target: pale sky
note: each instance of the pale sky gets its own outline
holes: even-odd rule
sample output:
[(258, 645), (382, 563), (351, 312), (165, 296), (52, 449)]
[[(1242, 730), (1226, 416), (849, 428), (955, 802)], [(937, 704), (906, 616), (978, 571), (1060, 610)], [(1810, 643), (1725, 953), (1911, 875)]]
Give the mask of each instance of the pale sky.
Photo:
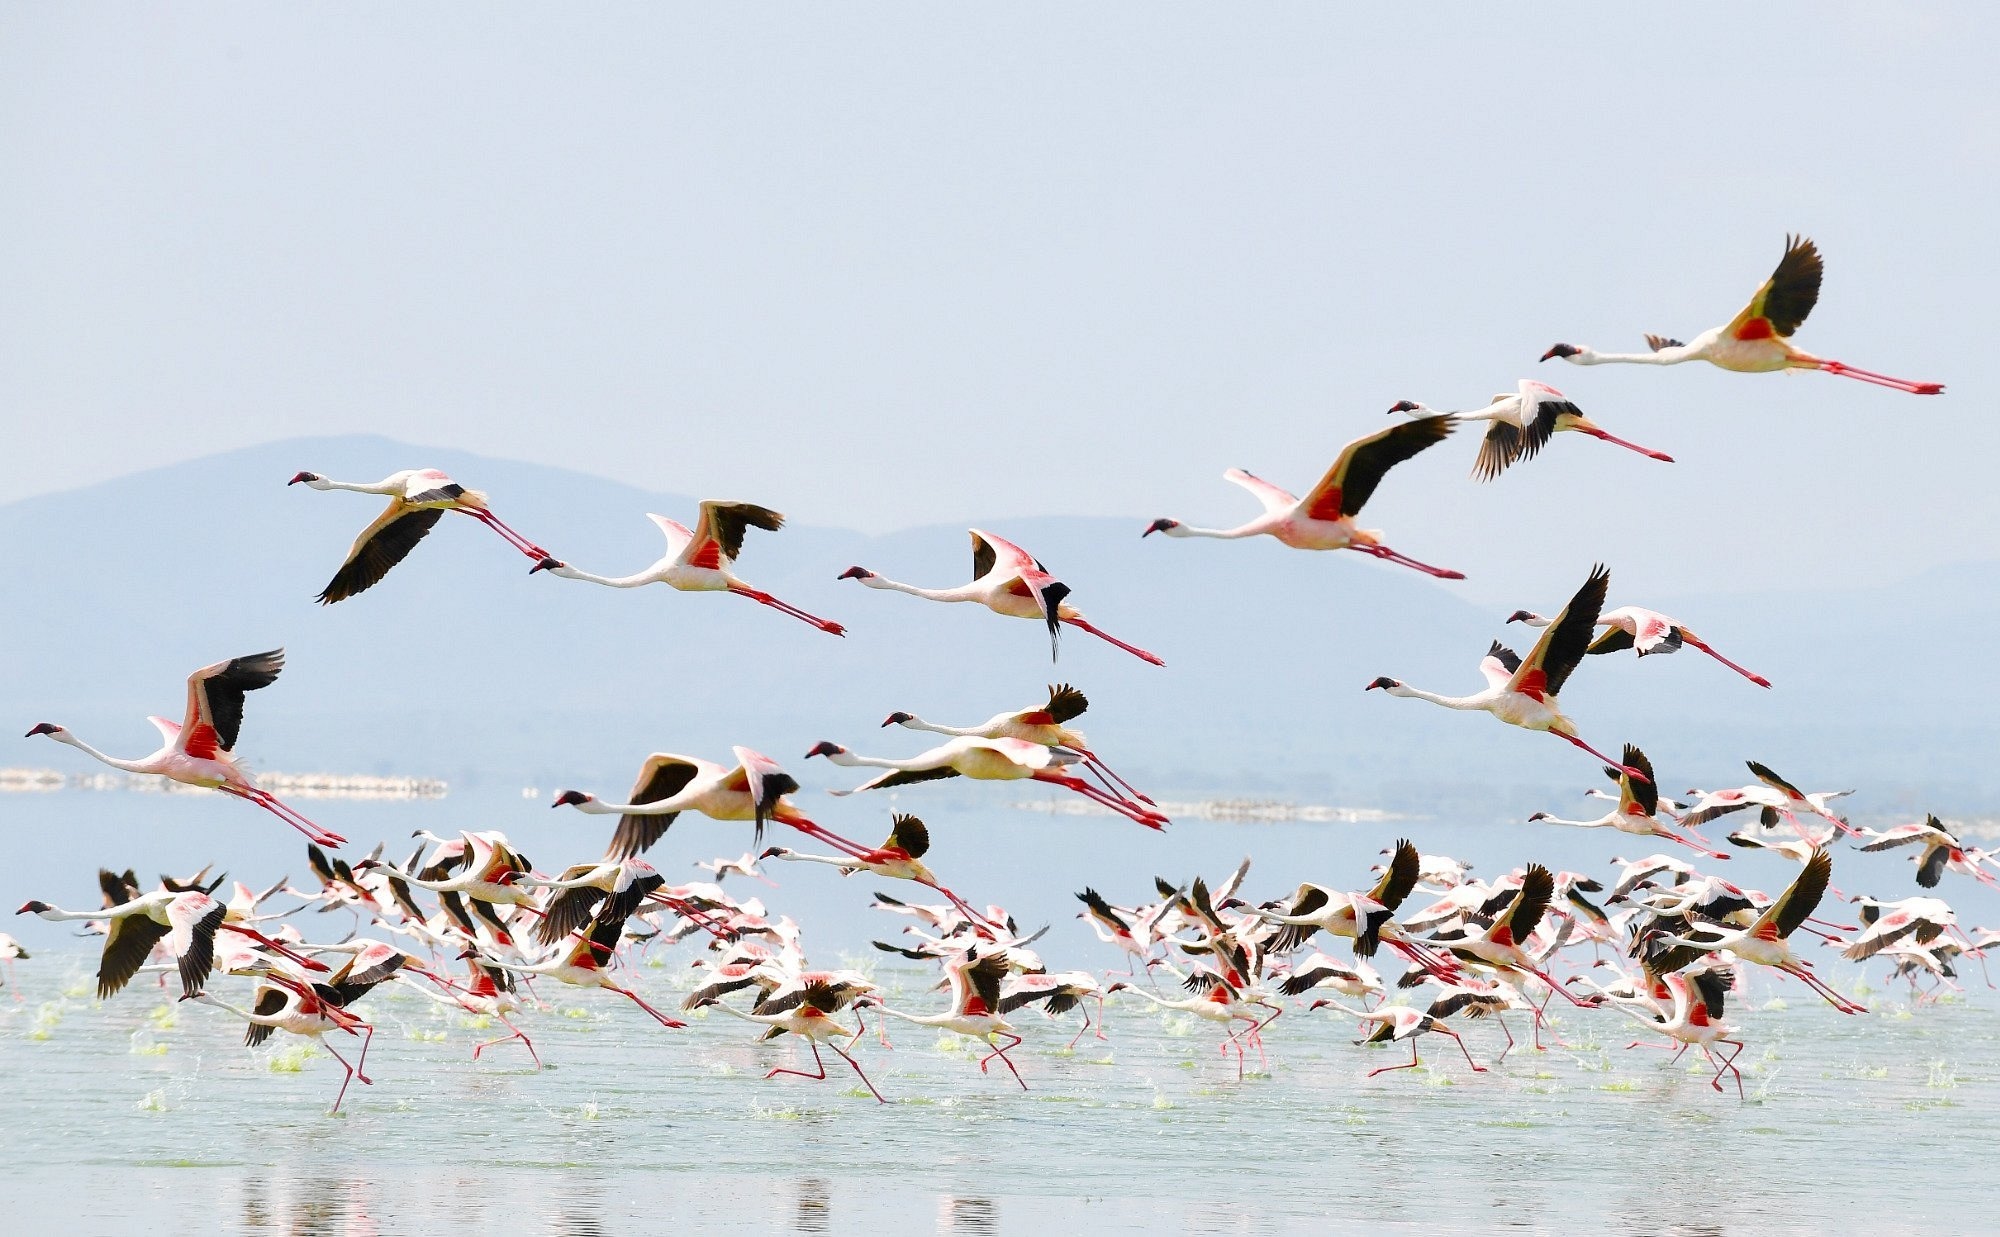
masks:
[[(1559, 603), (1594, 558), (1618, 564), (1619, 601), (1791, 579), (1799, 584), (1888, 581), (1938, 563), (2000, 556), (1990, 218), (2000, 184), (2000, 91), (1987, 62), (2000, 34), (1991, 6), (1351, 6), (439, 5), (8, 5), (0, 18), (0, 400), (8, 414), (0, 502), (280, 437), (362, 431), (561, 465), (647, 487), (768, 502), (803, 522), (870, 529), (1038, 514), (1111, 514), (1148, 517), (1234, 524), (1257, 508), (1217, 476), (1233, 464), (1300, 490), (1397, 398), (1465, 408), (1529, 375), (1557, 384), (1609, 429), (1676, 455), (1661, 465), (1571, 435), (1493, 487), (1469, 483), (1471, 432), (1391, 476), (1365, 515), (1408, 554), (1465, 568), (1471, 596)], [(1775, 263), (1788, 230), (1814, 235), (1828, 259), (1824, 298), (1797, 341), (1817, 353), (1951, 387), (1929, 400), (1826, 377), (1536, 364), (1556, 340), (1632, 351), (1647, 330), (1685, 337), (1730, 318)], [(191, 497), (191, 514), (226, 519), (228, 496)]]

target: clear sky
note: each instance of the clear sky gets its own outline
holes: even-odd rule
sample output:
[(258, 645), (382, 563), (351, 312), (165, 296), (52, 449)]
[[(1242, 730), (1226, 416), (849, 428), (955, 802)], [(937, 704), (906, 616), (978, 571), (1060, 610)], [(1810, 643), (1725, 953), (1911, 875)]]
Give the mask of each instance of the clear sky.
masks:
[[(1490, 488), (1469, 484), (1470, 434), (1393, 476), (1367, 514), (1407, 553), (1467, 568), (1473, 595), (1557, 605), (1593, 558), (1620, 565), (1620, 594), (1721, 588), (1750, 575), (1799, 583), (1890, 580), (1938, 562), (2000, 556), (1991, 228), (2000, 146), (2000, 91), (1988, 61), (2000, 33), (1991, 5), (1604, 6), (758, 5), (327, 4), (323, 5), (11, 5), (0, 11), (0, 253), (0, 502), (262, 440), (359, 430), (549, 462), (654, 488), (765, 501), (806, 522), (870, 529), (1035, 514), (1121, 514), (1156, 516), (1229, 524), (1256, 509), (1217, 475), (1234, 464), (1300, 489), (1398, 397), (1466, 407), (1530, 374), (1558, 384), (1607, 427), (1677, 455), (1667, 466), (1576, 438)], [(1948, 396), (1927, 400), (1829, 378), (1535, 364), (1558, 339), (1628, 351), (1646, 330), (1686, 336), (1731, 316), (1797, 230), (1821, 242), (1829, 274), (1802, 346), (1876, 369), (1950, 383)], [(193, 518), (227, 518), (227, 496), (189, 496)]]

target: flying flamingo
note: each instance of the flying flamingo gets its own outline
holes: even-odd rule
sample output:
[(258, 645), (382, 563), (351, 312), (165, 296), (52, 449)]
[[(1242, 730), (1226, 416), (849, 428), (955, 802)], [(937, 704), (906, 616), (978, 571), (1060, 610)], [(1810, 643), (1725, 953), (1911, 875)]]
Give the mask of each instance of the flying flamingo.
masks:
[(1050, 685), (1047, 703), (994, 715), (985, 722), (973, 727), (952, 727), (932, 723), (909, 712), (899, 711), (890, 714), (883, 723), (955, 737), (1008, 738), (1081, 752), (1086, 765), (1109, 783), (1114, 782), (1138, 800), (1152, 805), (1153, 800), (1107, 767), (1088, 745), (1084, 735), (1065, 724), (1087, 711), (1090, 702), (1083, 692), (1068, 684)]
[(1072, 590), (1023, 549), (993, 534), (971, 529), (974, 577), (968, 584), (942, 589), (929, 589), (897, 582), (858, 566), (851, 567), (838, 578), (859, 580), (866, 587), (900, 592), (944, 603), (976, 602), (1004, 616), (1042, 621), (1050, 634), (1053, 660), (1062, 623), (1095, 635), (1155, 666), (1166, 664), (1152, 653), (1119, 640), (1096, 627), (1064, 600)]
[[(1657, 991), (1653, 1008), (1645, 1014), (1633, 1009), (1629, 1001), (1616, 1002), (1619, 1008), (1649, 1028), (1679, 1043), (1675, 1059), (1690, 1046), (1699, 1046), (1707, 1060), (1718, 1067), (1710, 1083), (1719, 1093), (1722, 1089), (1720, 1079), (1725, 1072), (1734, 1074), (1739, 1087), (1739, 1099), (1745, 1095), (1742, 1074), (1734, 1062), (1746, 1046), (1742, 1040), (1728, 1037), (1739, 1034), (1738, 1029), (1720, 1022), (1727, 985), (1727, 972), (1708, 970), (1692, 976), (1674, 972), (1657, 979), (1671, 1003), (1664, 1011), (1657, 1008)], [(1726, 1058), (1718, 1058), (1712, 1046), (1719, 1044), (1733, 1046), (1736, 1050)], [(1642, 1046), (1636, 1042), (1627, 1048)]]
[(700, 758), (657, 752), (643, 764), (628, 803), (609, 805), (582, 791), (563, 790), (551, 807), (572, 806), (585, 813), (621, 816), (607, 856), (626, 859), (647, 849), (662, 836), (680, 812), (693, 811), (720, 821), (754, 821), (759, 839), (766, 820), (777, 821), (857, 856), (869, 849), (830, 832), (807, 819), (787, 797), (799, 786), (775, 761), (751, 749), (739, 746), (732, 748), (737, 764), (727, 767)]
[(490, 511), (486, 494), (459, 485), (443, 472), (435, 469), (401, 470), (376, 483), (335, 482), (313, 472), (298, 472), (287, 484), (303, 483), (316, 490), (343, 490), (389, 496), (389, 505), (356, 539), (338, 573), (315, 600), (329, 605), (367, 590), (406, 557), (448, 510), (457, 510), (483, 522), (531, 560), (545, 559), (547, 552), (516, 533)]
[(1828, 853), (1820, 848), (1789, 887), (1765, 909), (1747, 929), (1721, 929), (1699, 924), (1689, 929), (1701, 936), (1663, 935), (1663, 939), (1671, 944), (1705, 952), (1726, 951), (1741, 960), (1777, 969), (1800, 980), (1840, 1012), (1851, 1014), (1866, 1012), (1864, 1007), (1842, 996), (1811, 971), (1811, 964), (1794, 953), (1787, 940), (1812, 914), (1828, 887), (1832, 865)]
[(1329, 470), (1303, 499), (1240, 469), (1228, 469), (1222, 478), (1249, 491), (1264, 506), (1264, 514), (1240, 526), (1223, 530), (1193, 527), (1171, 518), (1160, 518), (1148, 525), (1141, 537), (1157, 532), (1176, 538), (1200, 537), (1230, 539), (1269, 535), (1288, 547), (1305, 550), (1355, 550), (1444, 579), (1464, 579), (1462, 573), (1421, 563), (1380, 544), (1380, 530), (1360, 529), (1353, 521), (1389, 470), (1443, 440), (1455, 428), (1452, 416), (1427, 416), (1347, 443)]
[[(1588, 655), (1601, 655), (1636, 648), (1639, 657), (1677, 652), (1683, 644), (1696, 648), (1761, 687), (1770, 688), (1769, 680), (1727, 659), (1677, 621), (1659, 612), (1634, 606), (1624, 606), (1602, 612), (1596, 625), (1610, 629), (1594, 640), (1586, 650)], [(1546, 627), (1550, 620), (1531, 611), (1517, 610), (1506, 622), (1521, 622), (1534, 627)]]
[(1165, 1010), (1181, 1012), (1228, 1028), (1240, 1021), (1249, 1024), (1227, 1034), (1218, 1047), (1223, 1054), (1234, 1048), (1238, 1057), (1239, 1081), (1245, 1076), (1245, 1044), (1257, 1047), (1262, 1058), (1261, 1029), (1284, 1011), (1281, 1007), (1212, 972), (1197, 972), (1193, 979), (1201, 988), (1188, 997), (1167, 997), (1137, 988), (1124, 981), (1115, 981), (1103, 990), (1106, 997), (1124, 991)]
[[(952, 1007), (938, 1014), (918, 1015), (899, 1011), (877, 1001), (872, 1002), (881, 1013), (915, 1025), (932, 1027), (977, 1039), (987, 1044), (992, 1050), (978, 1061), (982, 1074), (988, 1071), (988, 1063), (997, 1056), (1007, 1067), (1025, 1092), (1028, 1088), (1007, 1052), (1024, 1041), (998, 1012), (1001, 1001), (1001, 985), (1008, 972), (1006, 954), (998, 952), (981, 955), (976, 948), (957, 959), (947, 959), (944, 968), (951, 995)], [(1003, 1037), (1010, 1041), (1004, 1045), (994, 1042)]]
[(1628, 834), (1659, 837), (1687, 847), (1711, 858), (1728, 860), (1728, 854), (1712, 849), (1698, 837), (1677, 831), (1659, 820), (1659, 795), (1650, 761), (1636, 745), (1626, 744), (1622, 752), (1624, 764), (1640, 771), (1643, 777), (1635, 778), (1621, 770), (1607, 767), (1605, 771), (1620, 786), (1616, 807), (1604, 816), (1589, 820), (1565, 820), (1540, 811), (1531, 815), (1527, 821), (1583, 828), (1609, 827)]
[(1558, 432), (1578, 432), (1663, 462), (1674, 462), (1672, 456), (1611, 435), (1588, 418), (1572, 401), (1550, 385), (1522, 378), (1514, 394), (1497, 393), (1484, 408), (1445, 414), (1413, 401), (1401, 400), (1390, 408), (1389, 413), (1407, 413), (1421, 417), (1448, 416), (1460, 421), (1486, 421), (1488, 426), (1471, 474), (1476, 480), (1491, 481), (1517, 461), (1533, 458)]
[(1869, 841), (1858, 848), (1865, 852), (1878, 852), (1921, 843), (1923, 848), (1916, 857), (1918, 866), (1917, 881), (1922, 888), (1935, 888), (1947, 870), (1967, 875), (1988, 885), (2000, 884), (1994, 877), (1979, 866), (1977, 851), (1971, 851), (1932, 814), (1922, 822), (1902, 825), (1880, 832), (1864, 828), (1860, 832)]
[(784, 517), (776, 511), (748, 503), (703, 500), (695, 530), (658, 514), (647, 514), (666, 536), (669, 552), (645, 571), (625, 577), (606, 577), (585, 572), (543, 554), (529, 574), (545, 570), (556, 576), (591, 582), (614, 588), (635, 588), (658, 582), (684, 592), (724, 591), (747, 598), (795, 617), (833, 635), (845, 635), (842, 624), (823, 619), (746, 584), (731, 571), (748, 527), (774, 531), (783, 527)]
[(1557, 697), (1586, 651), (1608, 587), (1609, 571), (1599, 565), (1541, 636), (1525, 661), (1495, 641), (1479, 666), (1489, 685), (1485, 691), (1462, 697), (1443, 696), (1410, 687), (1391, 677), (1377, 677), (1364, 690), (1382, 689), (1391, 695), (1422, 699), (1454, 710), (1486, 712), (1509, 725), (1550, 733), (1631, 776), (1645, 778), (1645, 773), (1612, 760), (1579, 738), (1572, 722), (1560, 712)]
[(1941, 383), (1905, 380), (1853, 367), (1841, 362), (1812, 356), (1791, 346), (1790, 337), (1808, 317), (1818, 299), (1823, 273), (1822, 258), (1810, 238), (1787, 236), (1787, 248), (1776, 269), (1743, 310), (1726, 325), (1702, 332), (1690, 344), (1650, 334), (1645, 337), (1652, 351), (1641, 354), (1601, 354), (1584, 346), (1556, 343), (1540, 359), (1559, 358), (1578, 365), (1617, 363), (1666, 365), (1699, 359), (1733, 372), (1770, 372), (1791, 369), (1818, 370), (1912, 393), (1932, 396), (1945, 390)]
[[(999, 1011), (1004, 1015), (1034, 1003), (1041, 1003), (1045, 1014), (1052, 1018), (1059, 1017), (1073, 1009), (1081, 1011), (1083, 1023), (1066, 1047), (1072, 1050), (1085, 1032), (1095, 1028), (1096, 1039), (1107, 1039), (1102, 1027), (1103, 992), (1095, 977), (1081, 970), (1055, 973), (1039, 972), (1011, 975), (1004, 986)], [(1099, 1003), (1099, 1018), (1094, 1024), (1087, 1009), (1082, 1007), (1081, 1001), (1094, 997)]]
[(1764, 824), (1775, 824), (1777, 815), (1783, 815), (1803, 837), (1807, 835), (1796, 817), (1801, 813), (1816, 815), (1829, 822), (1851, 838), (1861, 836), (1860, 831), (1830, 810), (1831, 801), (1855, 793), (1849, 790), (1805, 793), (1760, 762), (1750, 760), (1746, 765), (1761, 784), (1710, 792), (1689, 790), (1696, 802), (1680, 817), (1682, 825), (1693, 828), (1724, 815), (1753, 806), (1763, 809)]
[(1504, 974), (1515, 973), (1531, 976), (1579, 1007), (1588, 1007), (1592, 1002), (1580, 999), (1539, 967), (1538, 960), (1524, 946), (1545, 916), (1554, 891), (1554, 876), (1544, 865), (1530, 864), (1522, 874), (1520, 890), (1486, 928), (1477, 932), (1467, 930), (1458, 937), (1435, 936), (1431, 940), (1446, 947), (1462, 960), (1479, 964)]
[(758, 858), (831, 865), (840, 868), (845, 876), (865, 871), (878, 877), (909, 880), (929, 887), (940, 893), (959, 911), (977, 924), (986, 922), (958, 894), (943, 886), (922, 860), (931, 845), (928, 830), (921, 818), (907, 814), (894, 814), (890, 836), (881, 846), (866, 854), (830, 856), (803, 854), (778, 846), (767, 848)]
[(269, 793), (257, 787), (237, 761), (233, 751), (241, 726), (245, 693), (271, 685), (278, 677), (285, 662), (282, 648), (206, 666), (189, 676), (186, 712), (182, 724), (157, 716), (147, 718), (163, 735), (164, 747), (138, 761), (116, 758), (99, 751), (56, 724), (43, 722), (27, 732), (27, 737), (42, 735), (76, 748), (107, 765), (130, 773), (160, 776), (189, 785), (212, 788), (253, 803), (274, 814), (318, 844), (337, 848), (345, 839), (320, 827)]
[(1152, 809), (1110, 794), (1064, 770), (1083, 759), (1080, 753), (1021, 740), (964, 737), (952, 739), (915, 756), (901, 760), (857, 756), (842, 746), (823, 740), (806, 753), (806, 757), (822, 756), (842, 767), (871, 767), (891, 770), (842, 795), (958, 776), (979, 780), (1035, 780), (1068, 788), (1149, 828), (1161, 829), (1169, 819)]
[(537, 963), (515, 963), (492, 957), (482, 957), (475, 948), (461, 957), (520, 974), (550, 977), (570, 986), (603, 989), (626, 997), (665, 1028), (682, 1029), (686, 1024), (659, 1011), (632, 990), (616, 983), (604, 968), (623, 935), (624, 920), (600, 917), (588, 931), (580, 930), (574, 933), (555, 951)]

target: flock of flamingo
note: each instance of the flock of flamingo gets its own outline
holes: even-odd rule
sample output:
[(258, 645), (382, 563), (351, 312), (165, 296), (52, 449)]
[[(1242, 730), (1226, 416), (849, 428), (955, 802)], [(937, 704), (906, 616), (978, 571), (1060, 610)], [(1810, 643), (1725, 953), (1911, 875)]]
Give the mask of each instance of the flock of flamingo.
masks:
[[(1842, 792), (1806, 792), (1754, 760), (1747, 785), (1667, 798), (1644, 751), (1627, 743), (1612, 757), (1586, 741), (1557, 701), (1586, 656), (1699, 650), (1762, 689), (1772, 686), (1667, 615), (1632, 605), (1606, 609), (1610, 572), (1597, 566), (1553, 618), (1522, 609), (1508, 619), (1540, 630), (1525, 656), (1494, 642), (1479, 663), (1484, 689), (1446, 697), (1382, 676), (1366, 686), (1557, 736), (1603, 764), (1610, 810), (1593, 819), (1528, 818), (1553, 825), (1614, 829), (1666, 848), (1628, 863), (1609, 881), (1531, 863), (1482, 880), (1463, 863), (1399, 840), (1375, 868), (1254, 902), (1245, 895), (1249, 862), (1221, 881), (1158, 879), (1137, 899), (1078, 892), (1088, 924), (1130, 959), (1126, 973), (1050, 969), (1005, 908), (971, 903), (925, 864), (930, 830), (918, 816), (897, 813), (879, 845), (851, 840), (813, 821), (794, 798), (801, 786), (775, 759), (738, 745), (726, 763), (664, 752), (647, 757), (623, 802), (565, 789), (553, 805), (617, 819), (602, 857), (541, 872), (498, 831), (429, 835), (407, 859), (338, 857), (344, 839), (258, 786), (235, 756), (247, 696), (280, 678), (283, 650), (229, 658), (192, 674), (181, 721), (153, 716), (164, 745), (138, 760), (111, 757), (50, 722), (30, 729), (116, 768), (216, 790), (260, 807), (305, 835), (318, 888), (222, 886), (204, 872), (146, 889), (132, 872), (100, 871), (102, 905), (74, 911), (32, 900), (19, 913), (84, 922), (104, 937), (96, 995), (108, 1000), (142, 974), (172, 975), (183, 996), (243, 1021), (250, 1046), (279, 1031), (320, 1041), (345, 1071), (332, 1111), (367, 1073), (369, 992), (393, 982), (508, 1029), (471, 1055), (511, 1041), (542, 1066), (527, 1027), (539, 984), (605, 990), (667, 1030), (686, 1024), (648, 1001), (629, 978), (634, 954), (665, 944), (700, 942), (682, 1012), (708, 1008), (810, 1051), (767, 1074), (827, 1078), (823, 1048), (850, 1067), (870, 1096), (884, 1100), (858, 1057), (868, 1016), (905, 1021), (972, 1037), (1025, 1089), (1015, 1058), (1027, 1012), (1104, 1037), (1106, 1000), (1119, 996), (1214, 1023), (1240, 1074), (1290, 1000), (1353, 1022), (1363, 1043), (1408, 1042), (1411, 1056), (1369, 1072), (1414, 1068), (1421, 1035), (1452, 1038), (1472, 1071), (1485, 1072), (1460, 1034), (1467, 1021), (1492, 1021), (1515, 1048), (1509, 1015), (1525, 1018), (1540, 1048), (1550, 1000), (1624, 1016), (1640, 1038), (1680, 1055), (1696, 1049), (1743, 1094), (1741, 1029), (1725, 1012), (1759, 969), (1791, 977), (1843, 1015), (1865, 1010), (1819, 974), (1800, 946), (1815, 939), (1847, 960), (1884, 960), (1920, 1002), (1957, 985), (1956, 964), (2000, 942), (2000, 932), (1967, 933), (1935, 890), (1948, 875), (1995, 885), (2000, 858), (1964, 844), (1936, 817), (1878, 832), (1854, 827), (1831, 806)], [(1391, 468), (1445, 441), (1463, 421), (1487, 423), (1472, 475), (1488, 481), (1572, 431), (1667, 462), (1670, 456), (1611, 436), (1552, 386), (1525, 380), (1477, 411), (1441, 412), (1404, 400), (1388, 411), (1411, 418), (1352, 441), (1304, 498), (1235, 468), (1223, 475), (1255, 496), (1263, 514), (1233, 529), (1155, 519), (1142, 535), (1231, 538), (1268, 535), (1297, 550), (1352, 550), (1448, 580), (1460, 574), (1401, 554), (1355, 520)], [(730, 592), (839, 636), (845, 628), (745, 583), (734, 571), (748, 529), (780, 530), (782, 515), (752, 503), (703, 501), (694, 528), (652, 514), (668, 542), (662, 559), (632, 576), (601, 576), (570, 566), (501, 521), (484, 495), (428, 468), (355, 484), (300, 471), (290, 483), (387, 497), (317, 600), (337, 604), (370, 589), (452, 510), (481, 521), (546, 574), (623, 589), (658, 583), (687, 592)], [(1059, 684), (1045, 698), (970, 726), (944, 726), (898, 710), (881, 723), (942, 739), (913, 757), (867, 757), (827, 740), (803, 755), (880, 772), (844, 795), (949, 778), (1046, 782), (1154, 831), (1169, 823), (1155, 801), (1113, 770), (1073, 724), (1089, 705), (1081, 690)], [(937, 968), (946, 999), (930, 1013), (896, 1008), (864, 971), (810, 966), (798, 924), (723, 883), (761, 879), (770, 863), (813, 864), (924, 888), (917, 899), (877, 892), (874, 905), (907, 921), (901, 939), (877, 947)], [(1816, 303), (1823, 268), (1812, 241), (1792, 238), (1776, 271), (1736, 318), (1685, 343), (1649, 335), (1650, 352), (1613, 355), (1559, 343), (1542, 357), (1577, 364), (1707, 362), (1732, 371), (1816, 370), (1921, 395), (1943, 390), (1803, 353), (1789, 339)], [(973, 579), (956, 587), (921, 588), (854, 566), (841, 579), (1045, 624), (1053, 649), (1067, 625), (1159, 666), (1161, 659), (1096, 627), (1068, 601), (1072, 590), (1026, 550), (990, 532), (972, 530)], [(753, 850), (700, 865), (712, 879), (674, 885), (645, 857), (685, 812), (752, 826)], [(1906, 849), (1922, 893), (1894, 901), (1842, 894), (1831, 885), (1833, 844), (1843, 836), (1868, 851)], [(1728, 815), (1743, 823), (1726, 840), (1792, 860), (1799, 875), (1775, 894), (1743, 887), (1694, 866), (1728, 857), (1697, 830)], [(349, 910), (359, 926), (345, 941), (312, 943), (289, 919), (305, 908)], [(211, 991), (222, 976), (247, 986), (244, 1005)], [(828, 854), (764, 844), (770, 830)], [(1401, 969), (1385, 977), (1374, 965), (1385, 945)], [(0, 935), (0, 959), (28, 956)]]

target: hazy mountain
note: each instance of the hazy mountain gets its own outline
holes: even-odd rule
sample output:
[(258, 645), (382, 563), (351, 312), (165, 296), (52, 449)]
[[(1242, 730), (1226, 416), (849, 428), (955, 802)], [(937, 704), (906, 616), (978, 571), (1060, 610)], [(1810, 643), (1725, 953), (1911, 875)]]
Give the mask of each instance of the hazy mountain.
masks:
[[(965, 531), (944, 525), (873, 537), (827, 526), (839, 513), (794, 510), (782, 533), (751, 533), (737, 568), (749, 581), (850, 627), (842, 640), (739, 598), (612, 590), (543, 575), (475, 521), (449, 515), (403, 565), (369, 593), (329, 608), (311, 602), (380, 501), (284, 485), (297, 469), (368, 481), (401, 467), (434, 465), (489, 493), (503, 518), (562, 557), (605, 575), (637, 571), (660, 553), (648, 510), (691, 521), (694, 497), (649, 493), (574, 472), (361, 436), (273, 443), (0, 508), (11, 583), (0, 609), (0, 720), (18, 733), (39, 720), (60, 721), (107, 750), (139, 754), (154, 745), (146, 713), (179, 714), (184, 674), (218, 658), (283, 644), (291, 657), (283, 680), (252, 699), (241, 748), (264, 767), (431, 774), (471, 787), (580, 785), (620, 792), (644, 753), (661, 748), (719, 757), (735, 742), (770, 751), (814, 787), (852, 780), (798, 758), (820, 737), (870, 752), (915, 753), (925, 737), (876, 727), (892, 708), (964, 724), (1036, 699), (1050, 680), (1073, 680), (1093, 697), (1086, 729), (1124, 773), (1160, 794), (1256, 794), (1318, 803), (1455, 805), (1474, 815), (1513, 819), (1594, 783), (1593, 762), (1557, 741), (1361, 689), (1381, 672), (1447, 693), (1471, 692), (1488, 639), (1532, 640), (1437, 582), (1353, 555), (1292, 553), (1272, 543), (1140, 541), (1144, 521), (1049, 517), (994, 524), (1074, 586), (1073, 601), (1106, 629), (1165, 657), (1159, 670), (1074, 630), (1053, 667), (1040, 626), (866, 589), (835, 577), (854, 562), (915, 583), (954, 584), (970, 573)], [(1978, 809), (1996, 790), (1990, 663), (1963, 615), (1982, 613), (2000, 579), (1994, 563), (1938, 570), (1888, 590), (1845, 592), (1771, 573), (1772, 592), (1632, 598), (1618, 592), (1615, 562), (1612, 599), (1664, 607), (1778, 686), (1763, 692), (1698, 654), (1591, 659), (1567, 690), (1564, 704), (1601, 748), (1634, 738), (1651, 752), (1668, 790), (1737, 782), (1745, 755), (1764, 759), (1809, 787), (1863, 785), (1876, 808)], [(18, 741), (3, 763), (85, 767), (80, 754)], [(782, 493), (731, 496), (787, 508)], [(1518, 599), (1552, 612), (1563, 596)]]

